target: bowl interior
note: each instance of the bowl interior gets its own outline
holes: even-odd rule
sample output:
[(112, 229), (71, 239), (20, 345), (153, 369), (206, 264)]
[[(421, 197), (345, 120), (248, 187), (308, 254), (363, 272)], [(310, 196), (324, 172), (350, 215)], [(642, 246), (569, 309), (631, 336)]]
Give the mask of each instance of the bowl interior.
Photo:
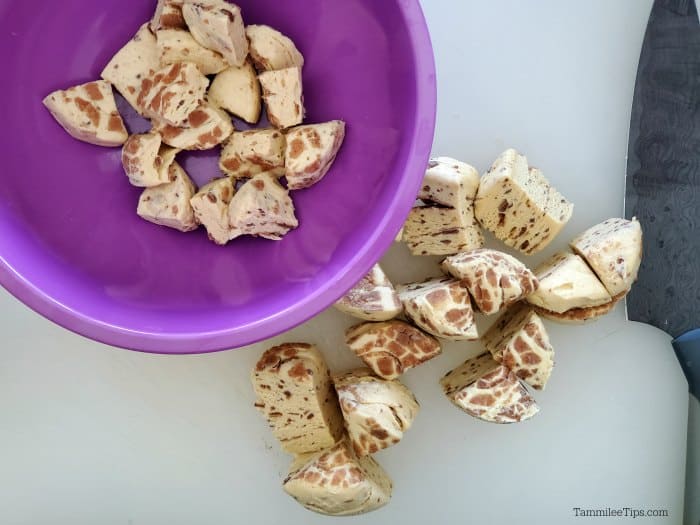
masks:
[[(81, 143), (66, 135), (41, 104), (42, 98), (53, 90), (97, 79), (104, 65), (152, 14), (153, 1), (68, 0), (58, 9), (38, 9), (32, 2), (0, 1), (0, 53), (8, 79), (0, 88), (7, 105), (2, 130), (3, 182), (0, 186), (0, 248), (2, 284), (27, 304), (62, 325), (96, 339), (127, 348), (168, 353), (199, 352), (244, 345), (290, 328), (322, 310), (361, 277), (389, 244), (406, 215), (417, 190), (433, 137), (435, 89), (431, 49), (420, 10), (415, 1), (240, 0), (246, 23), (266, 23), (291, 36), (305, 56), (304, 83), (308, 123), (340, 118), (347, 122), (347, 139), (330, 173), (319, 185), (293, 194), (301, 226), (279, 242), (242, 238), (222, 248), (209, 242), (203, 229), (186, 234), (144, 222), (134, 213), (140, 190), (129, 185), (120, 165), (120, 151)], [(199, 185), (219, 175), (214, 151), (178, 157)], [(140, 124), (130, 118), (132, 133)]]

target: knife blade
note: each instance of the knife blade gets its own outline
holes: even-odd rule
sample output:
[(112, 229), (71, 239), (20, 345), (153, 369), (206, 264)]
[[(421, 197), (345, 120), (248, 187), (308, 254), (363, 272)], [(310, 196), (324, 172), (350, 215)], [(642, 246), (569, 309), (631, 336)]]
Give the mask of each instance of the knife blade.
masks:
[(672, 346), (689, 383), (690, 401), (686, 474), (685, 524), (700, 524), (700, 406), (698, 399), (700, 395), (700, 25), (694, 0), (655, 0), (645, 34), (637, 74), (630, 125), (625, 192), (625, 216), (639, 218), (644, 234), (644, 255), (637, 282), (626, 299), (628, 319), (648, 323), (665, 331), (673, 337)]

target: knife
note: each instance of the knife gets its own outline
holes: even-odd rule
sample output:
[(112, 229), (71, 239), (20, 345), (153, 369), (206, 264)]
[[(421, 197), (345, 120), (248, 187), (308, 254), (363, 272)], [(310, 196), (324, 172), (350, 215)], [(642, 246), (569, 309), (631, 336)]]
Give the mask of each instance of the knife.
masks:
[(700, 24), (694, 0), (655, 0), (648, 23), (640, 56), (633, 101), (627, 157), (625, 212), (627, 218), (638, 217), (644, 233), (644, 255), (637, 282), (626, 299), (628, 319), (648, 323), (665, 331), (673, 337), (672, 346), (688, 381), (690, 391), (684, 524), (698, 525), (700, 521), (700, 373)]

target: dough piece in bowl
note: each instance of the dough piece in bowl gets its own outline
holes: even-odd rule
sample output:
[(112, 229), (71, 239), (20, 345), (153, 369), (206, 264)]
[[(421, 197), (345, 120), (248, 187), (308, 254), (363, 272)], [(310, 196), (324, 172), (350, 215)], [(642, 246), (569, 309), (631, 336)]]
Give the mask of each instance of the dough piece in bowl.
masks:
[(364, 277), (334, 305), (340, 311), (363, 320), (374, 321), (384, 321), (394, 318), (404, 310), (394, 287), (380, 266), (376, 264), (365, 277)]
[(284, 173), (285, 157), (285, 138), (283, 133), (276, 129), (256, 129), (238, 132), (234, 132), (230, 137), (222, 149), (219, 164), (220, 169), (225, 173), (237, 179), (244, 178), (249, 178), (263, 172), (268, 172), (279, 176)]
[(447, 373), (441, 380), (444, 393), (456, 406), (474, 417), (493, 423), (512, 423), (526, 420), (534, 416), (540, 409), (514, 373), (504, 365), (497, 363), (488, 351), (480, 356), (468, 360), (462, 365)]
[(100, 146), (113, 147), (122, 145), (128, 139), (128, 133), (117, 109), (110, 83), (101, 80), (91, 82), (64, 90), (58, 90), (51, 93), (44, 98), (43, 103), (60, 125), (73, 137), (79, 140)]
[(301, 68), (304, 64), (304, 59), (292, 40), (278, 31), (266, 25), (250, 25), (246, 27), (246, 34), (250, 43), (250, 54), (256, 66), (260, 71), (269, 70), (278, 70), (293, 67)]
[(386, 448), (401, 441), (405, 431), (409, 429), (419, 410), (419, 404), (410, 390), (398, 380), (384, 380), (373, 375), (369, 369), (362, 368), (334, 377), (334, 382), (348, 437), (357, 456), (365, 456)]
[(204, 75), (216, 74), (226, 69), (228, 65), (221, 55), (202, 46), (195, 40), (188, 31), (181, 29), (163, 29), (156, 32), (156, 38), (161, 64), (166, 65), (188, 62), (195, 64)]
[(554, 352), (549, 340), (548, 334), (542, 321), (532, 308), (522, 305), (516, 305), (503, 314), (486, 333), (483, 337), (484, 346), (491, 354), (496, 361), (503, 364), (515, 373), (515, 375), (536, 389), (540, 390), (544, 388), (552, 372), (554, 365)]
[(161, 134), (164, 143), (179, 149), (190, 150), (204, 150), (212, 148), (226, 140), (234, 130), (231, 119), (226, 112), (206, 102), (205, 102), (194, 111), (188, 115), (187, 120), (182, 126), (177, 127), (162, 123), (154, 122), (153, 129)]
[(522, 263), (512, 256), (495, 250), (483, 248), (445, 258), (442, 264), (443, 270), (454, 278), (461, 280), (463, 285), (467, 287), (480, 311), (488, 315), (494, 314), (506, 307), (524, 298), (538, 288), (538, 281), (532, 272)]
[(288, 343), (273, 347), (264, 352), (252, 371), (251, 378), (257, 398), (255, 406), (266, 418), (274, 435), (280, 442), (284, 451), (295, 454), (301, 454), (315, 452), (331, 447), (341, 439), (343, 431), (342, 418), (327, 366), (319, 350), (313, 345), (302, 343)]
[(229, 204), (229, 218), (232, 239), (242, 235), (249, 235), (261, 237), (272, 240), (279, 240), (291, 230), (298, 226), (298, 222), (295, 216), (294, 205), (287, 190), (281, 186), (274, 174), (268, 173), (261, 173), (249, 180), (239, 188)]
[(143, 111), (137, 102), (139, 92), (141, 89), (143, 80), (153, 74), (162, 67), (158, 50), (156, 39), (149, 29), (148, 24), (144, 24), (130, 41), (116, 53), (101, 73), (101, 77), (112, 84), (135, 110), (143, 115)]
[(573, 212), (573, 205), (551, 186), (540, 170), (528, 167), (527, 158), (513, 149), (508, 149), (499, 156), (481, 180), (475, 202), (476, 217), (482, 225), (507, 245), (527, 254), (536, 253), (544, 248), (555, 238), (571, 217)]
[(198, 227), (190, 201), (196, 190), (195, 186), (185, 171), (181, 168), (177, 162), (173, 162), (170, 166), (169, 171), (170, 182), (153, 187), (144, 189), (139, 200), (137, 211), (138, 215), (150, 222), (179, 230), (183, 232), (192, 231)]
[(334, 120), (327, 123), (298, 126), (287, 131), (285, 173), (289, 190), (297, 190), (307, 188), (319, 182), (326, 174), (332, 165), (345, 137), (345, 122), (338, 120)]
[(190, 202), (194, 211), (197, 222), (206, 228), (210, 240), (220, 245), (226, 244), (231, 239), (231, 228), (229, 223), (228, 206), (235, 192), (233, 184), (230, 178), (224, 177), (215, 180), (200, 188), (199, 192), (193, 196)]
[(449, 157), (436, 157), (430, 159), (418, 196), (420, 200), (458, 209), (472, 204), (479, 186), (479, 174), (475, 168), (465, 163)]
[(184, 0), (157, 0), (157, 6), (150, 24), (150, 28), (154, 32), (165, 29), (183, 29), (187, 27), (181, 10)]
[(559, 252), (536, 268), (534, 272), (539, 282), (539, 288), (527, 297), (527, 302), (543, 309), (560, 314), (573, 309), (583, 309), (600, 306), (611, 302), (611, 296), (595, 274), (579, 255), (568, 252)]
[(246, 61), (241, 67), (231, 66), (217, 74), (212, 82), (208, 92), (208, 100), (215, 105), (242, 119), (251, 124), (257, 123), (260, 117), (261, 109), (261, 90), (255, 70), (250, 62)]
[(405, 322), (396, 320), (376, 323), (369, 322), (353, 326), (346, 331), (346, 342), (350, 349), (370, 367), (375, 374), (384, 379), (397, 379), (403, 372), (439, 355), (442, 349), (438, 340)]
[(236, 5), (222, 0), (185, 0), (182, 9), (183, 16), (191, 33), (195, 40), (205, 47), (221, 54), (231, 66), (242, 66), (248, 54), (249, 45), (240, 8)]
[(327, 450), (298, 458), (292, 465), (292, 470), (284, 481), (283, 489), (291, 496), (307, 509), (323, 514), (337, 516), (362, 514), (377, 509), (390, 501), (392, 490), (392, 483), (387, 474), (371, 456), (358, 457), (347, 440), (343, 440)]
[(438, 278), (399, 287), (398, 292), (407, 316), (418, 326), (427, 332), (435, 336), (450, 340), (473, 340), (478, 339), (477, 327), (475, 322), (471, 299), (466, 288), (461, 285), (460, 281), (449, 278)]
[(301, 124), (305, 114), (303, 99), (303, 87), (301, 69), (297, 67), (293, 67), (275, 71), (268, 71), (261, 73), (258, 77), (262, 90), (262, 96), (265, 101), (268, 119), (273, 126), (279, 128), (287, 128)]
[(138, 187), (151, 187), (170, 182), (170, 166), (179, 150), (163, 145), (159, 134), (152, 132), (131, 135), (124, 145), (122, 151), (122, 164), (125, 172), (131, 184)]
[(643, 248), (641, 226), (637, 219), (628, 220), (620, 218), (612, 218), (590, 228), (571, 241), (571, 247), (584, 258), (597, 275), (610, 294), (614, 296), (628, 291), (636, 279), (641, 261)]
[(138, 94), (137, 103), (146, 117), (174, 126), (182, 126), (187, 120), (189, 115), (203, 102), (205, 93), (209, 82), (194, 63), (185, 62), (172, 64), (161, 69), (143, 80), (141, 88)]

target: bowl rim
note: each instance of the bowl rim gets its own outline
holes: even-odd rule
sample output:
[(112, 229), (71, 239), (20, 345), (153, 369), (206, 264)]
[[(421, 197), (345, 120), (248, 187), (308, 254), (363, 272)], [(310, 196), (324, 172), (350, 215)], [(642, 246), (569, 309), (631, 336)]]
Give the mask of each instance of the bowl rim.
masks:
[[(208, 332), (187, 332), (175, 334), (139, 331), (106, 323), (62, 304), (27, 280), (0, 255), (0, 284), (17, 299), (45, 318), (75, 333), (105, 344), (130, 350), (160, 354), (198, 354), (243, 347), (276, 336), (305, 322), (331, 305), (365, 275), (385, 252), (394, 240), (405, 219), (405, 214), (396, 212), (404, 209), (407, 214), (415, 199), (420, 180), (417, 176), (415, 185), (403, 185), (397, 189), (381, 221), (365, 244), (340, 269), (340, 277), (326, 283), (294, 305), (273, 315), (238, 327)], [(406, 24), (413, 57), (416, 83), (416, 114), (421, 123), (412, 130), (405, 164), (410, 168), (427, 165), (434, 137), (437, 108), (437, 87), (434, 54), (426, 21), (418, 0), (397, 0), (397, 5)]]

